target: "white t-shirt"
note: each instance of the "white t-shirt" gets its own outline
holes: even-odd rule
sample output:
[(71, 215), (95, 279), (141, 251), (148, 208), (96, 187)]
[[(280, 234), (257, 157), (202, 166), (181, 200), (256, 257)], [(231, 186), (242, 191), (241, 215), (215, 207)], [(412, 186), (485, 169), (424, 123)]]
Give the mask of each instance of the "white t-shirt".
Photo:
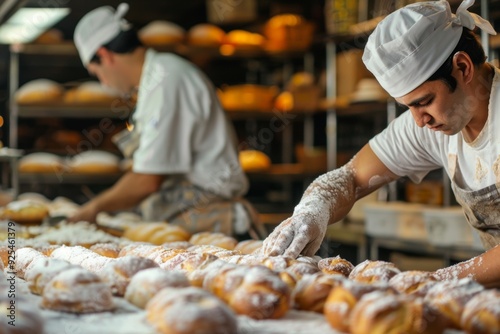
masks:
[(450, 177), (461, 189), (475, 191), (500, 182), (500, 114), (500, 70), (496, 68), (489, 105), (488, 118), (484, 127), (477, 138), (471, 143), (466, 143), (461, 132), (451, 136), (425, 128), (419, 128), (408, 110), (395, 120), (382, 132), (370, 140), (369, 144), (376, 155), (392, 172), (399, 176), (406, 176), (415, 182), (420, 182), (429, 171), (439, 168), (444, 167)]
[(133, 119), (137, 131), (140, 135), (139, 146), (133, 157), (133, 171), (138, 173), (166, 175), (180, 174), (193, 184), (218, 195), (228, 198), (244, 195), (248, 188), (248, 181), (240, 166), (236, 149), (234, 133), (219, 102), (212, 84), (200, 70), (179, 56), (168, 53), (159, 53), (149, 48), (146, 55), (140, 82), (137, 104)]

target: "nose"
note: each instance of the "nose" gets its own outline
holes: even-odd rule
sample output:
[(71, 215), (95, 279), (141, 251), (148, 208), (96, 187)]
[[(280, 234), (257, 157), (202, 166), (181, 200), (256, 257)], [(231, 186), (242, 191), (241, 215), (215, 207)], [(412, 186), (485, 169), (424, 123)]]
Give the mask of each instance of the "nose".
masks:
[(431, 122), (432, 118), (430, 115), (425, 112), (416, 110), (412, 110), (412, 115), (415, 121), (419, 127), (423, 127), (430, 122)]

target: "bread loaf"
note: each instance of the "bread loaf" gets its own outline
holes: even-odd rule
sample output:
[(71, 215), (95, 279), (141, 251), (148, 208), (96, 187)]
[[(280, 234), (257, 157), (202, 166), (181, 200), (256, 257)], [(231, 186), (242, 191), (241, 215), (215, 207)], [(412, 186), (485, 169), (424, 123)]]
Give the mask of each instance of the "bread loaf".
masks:
[(237, 320), (233, 312), (222, 302), (217, 298), (206, 291), (198, 288), (190, 287), (181, 289), (167, 288), (162, 290), (146, 305), (146, 319), (159, 333), (168, 334), (234, 334), (238, 332)]
[(425, 297), (428, 291), (437, 281), (435, 277), (430, 272), (420, 271), (405, 271), (396, 275), (389, 280), (389, 284), (401, 293), (414, 295), (417, 297)]
[(325, 258), (320, 260), (318, 263), (318, 267), (323, 273), (331, 275), (336, 274), (342, 275), (345, 277), (349, 277), (350, 274), (354, 267), (352, 263), (346, 260), (341, 258), (339, 255), (335, 257)]
[(401, 272), (394, 264), (390, 262), (365, 260), (359, 264), (354, 267), (349, 276), (349, 279), (357, 281), (366, 283), (383, 282), (387, 282), (394, 276)]
[(138, 241), (147, 242), (152, 244), (159, 245), (170, 242), (179, 241), (188, 241), (191, 236), (186, 230), (178, 226), (169, 224), (162, 222), (156, 223), (143, 223), (132, 225), (126, 228), (124, 232), (123, 237), (133, 241)]
[(144, 309), (146, 305), (158, 292), (164, 288), (169, 287), (177, 288), (188, 287), (190, 286), (188, 279), (183, 273), (175, 271), (167, 271), (160, 268), (149, 268), (151, 269), (146, 269), (139, 272), (133, 276), (128, 285), (124, 296), (126, 300), (138, 307)]
[(108, 311), (114, 310), (115, 306), (112, 297), (111, 289), (95, 274), (82, 268), (75, 268), (60, 272), (47, 284), (43, 290), (42, 301), (41, 306), (44, 308), (57, 311), (75, 313), (90, 313)]
[(320, 313), (324, 313), (324, 305), (331, 290), (335, 287), (341, 284), (344, 280), (343, 276), (337, 275), (327, 275), (321, 272), (315, 274), (303, 276), (301, 280), (298, 281), (292, 294), (296, 309), (310, 311)]
[(24, 277), (28, 285), (30, 290), (33, 294), (42, 295), (44, 287), (47, 285), (50, 280), (61, 272), (70, 269), (79, 268), (79, 266), (73, 265), (66, 261), (58, 259), (42, 257), (37, 257), (32, 263), (26, 271)]
[(496, 334), (500, 333), (500, 291), (496, 289), (482, 291), (470, 299), (465, 305), (463, 313), (461, 317), (461, 323), (462, 327), (467, 333), (476, 334)]
[(235, 238), (226, 235), (222, 233), (208, 232), (200, 232), (192, 235), (188, 241), (194, 245), (212, 245), (220, 247), (229, 250), (233, 250), (238, 242)]

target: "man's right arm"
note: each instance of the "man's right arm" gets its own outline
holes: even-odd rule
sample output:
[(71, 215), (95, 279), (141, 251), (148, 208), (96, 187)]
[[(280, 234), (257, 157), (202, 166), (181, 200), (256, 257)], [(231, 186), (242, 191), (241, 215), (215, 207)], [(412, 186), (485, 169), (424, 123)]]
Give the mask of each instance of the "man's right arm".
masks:
[(278, 255), (282, 254), (296, 258), (300, 254), (311, 256), (315, 254), (319, 248), (325, 235), (327, 226), (340, 220), (347, 214), (357, 200), (365, 196), (384, 185), (398, 178), (398, 176), (391, 172), (379, 159), (368, 144), (363, 147), (349, 163), (342, 167), (327, 173), (317, 178), (306, 190), (300, 202), (295, 208), (293, 215), (278, 226), (265, 240), (262, 250), (266, 255)]

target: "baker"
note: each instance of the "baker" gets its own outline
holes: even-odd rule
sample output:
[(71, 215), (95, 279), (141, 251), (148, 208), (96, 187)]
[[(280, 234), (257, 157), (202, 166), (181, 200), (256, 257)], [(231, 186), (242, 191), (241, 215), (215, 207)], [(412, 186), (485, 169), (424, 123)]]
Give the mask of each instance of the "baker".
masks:
[(248, 181), (240, 166), (234, 133), (218, 100), (213, 85), (202, 72), (188, 61), (171, 53), (160, 53), (143, 46), (131, 24), (123, 18), (129, 9), (128, 4), (122, 3), (116, 9), (106, 6), (93, 9), (79, 21), (74, 31), (74, 41), (83, 64), (91, 75), (96, 76), (103, 85), (116, 89), (124, 94), (136, 94), (137, 100), (135, 111), (132, 116), (133, 130), (119, 137), (125, 155), (133, 158), (133, 168), (116, 182), (113, 186), (88, 202), (73, 216), (68, 219), (72, 221), (95, 221), (98, 213), (104, 211), (111, 212), (124, 209), (138, 208), (145, 221), (165, 221), (182, 226), (191, 232), (214, 231), (234, 235), (245, 235), (256, 218), (255, 212), (249, 203), (242, 198), (248, 190)]
[(451, 276), (457, 278), (469, 276), (486, 285), (500, 285), (500, 210), (500, 113), (500, 71), (487, 62), (482, 46), (472, 31), (476, 26), (489, 34), (497, 34), (490, 23), (467, 10), (475, 1), (463, 1), (454, 15), (447, 1), (418, 2), (395, 11), (382, 20), (368, 39), (363, 56), (364, 63), (385, 90), (401, 105), (409, 109), (373, 138), (345, 165), (318, 177), (306, 190), (291, 217), (282, 222), (264, 242), (262, 251), (269, 255), (282, 254), (296, 258), (299, 254), (314, 255), (319, 248), (328, 226), (342, 219), (358, 199), (401, 177), (407, 177), (418, 183), (432, 170), (443, 168), (449, 176), (456, 199), (463, 208), (467, 220), (480, 234), (486, 253), (465, 263), (439, 270), (436, 274), (443, 278)]

